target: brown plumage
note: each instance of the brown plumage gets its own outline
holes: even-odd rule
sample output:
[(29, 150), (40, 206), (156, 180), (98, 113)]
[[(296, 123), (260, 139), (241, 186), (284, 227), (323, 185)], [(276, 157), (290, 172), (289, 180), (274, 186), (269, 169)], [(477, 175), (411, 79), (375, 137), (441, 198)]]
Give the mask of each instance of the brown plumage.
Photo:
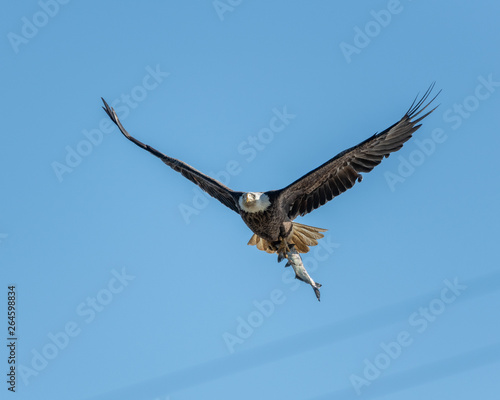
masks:
[(431, 113), (434, 109), (430, 110), (425, 114), (416, 119), (429, 105), (437, 95), (426, 104), (425, 103), (433, 87), (433, 84), (419, 101), (415, 101), (400, 121), (380, 133), (376, 134), (359, 144), (340, 153), (314, 170), (305, 175), (277, 193), (277, 199), (282, 203), (284, 208), (289, 208), (288, 217), (292, 220), (299, 216), (304, 216), (354, 186), (355, 182), (361, 182), (363, 173), (369, 172), (391, 153), (401, 149), (404, 143), (411, 138), (413, 133), (421, 126), (419, 122)]
[(434, 85), (434, 83), (419, 100), (415, 100), (408, 110), (399, 121), (380, 133), (374, 135), (357, 145), (340, 153), (314, 170), (282, 189), (261, 193), (233, 191), (218, 181), (202, 173), (184, 162), (170, 157), (132, 137), (123, 127), (114, 110), (104, 101), (104, 109), (126, 138), (162, 160), (167, 165), (171, 167), (232, 210), (238, 213), (254, 234), (247, 244), (256, 245), (258, 249), (271, 253), (278, 253), (280, 259), (285, 257), (288, 250), (293, 247), (300, 253), (308, 252), (310, 246), (315, 246), (326, 230), (292, 222), (296, 217), (306, 215), (352, 187), (357, 182), (361, 182), (363, 173), (369, 172), (385, 158), (402, 147), (405, 143), (420, 126), (419, 122), (431, 113), (433, 109), (422, 115), (423, 111), (430, 105), (437, 95), (427, 102)]

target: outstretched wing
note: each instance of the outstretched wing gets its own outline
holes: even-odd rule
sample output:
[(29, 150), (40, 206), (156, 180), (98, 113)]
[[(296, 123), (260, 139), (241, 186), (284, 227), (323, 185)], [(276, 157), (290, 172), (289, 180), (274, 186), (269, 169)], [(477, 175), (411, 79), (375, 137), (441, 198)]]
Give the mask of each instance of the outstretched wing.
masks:
[(439, 93), (427, 103), (426, 102), (435, 84), (432, 84), (419, 101), (418, 96), (400, 121), (380, 133), (376, 134), (359, 144), (340, 153), (319, 167), (305, 175), (288, 186), (274, 193), (283, 208), (289, 210), (288, 215), (293, 221), (298, 215), (302, 216), (321, 206), (352, 187), (356, 181), (360, 182), (363, 178), (359, 173), (369, 172), (381, 162), (383, 158), (400, 149), (403, 145), (421, 125), (417, 124), (435, 109), (430, 110), (425, 114), (416, 119), (432, 102)]
[(242, 193), (233, 191), (218, 181), (206, 175), (192, 167), (186, 163), (168, 156), (160, 152), (152, 147), (141, 142), (130, 135), (125, 129), (119, 120), (113, 108), (108, 105), (106, 101), (102, 99), (104, 105), (103, 109), (120, 130), (123, 135), (138, 146), (146, 150), (163, 161), (167, 165), (197, 185), (211, 196), (217, 199), (223, 204), (239, 214), (238, 200)]

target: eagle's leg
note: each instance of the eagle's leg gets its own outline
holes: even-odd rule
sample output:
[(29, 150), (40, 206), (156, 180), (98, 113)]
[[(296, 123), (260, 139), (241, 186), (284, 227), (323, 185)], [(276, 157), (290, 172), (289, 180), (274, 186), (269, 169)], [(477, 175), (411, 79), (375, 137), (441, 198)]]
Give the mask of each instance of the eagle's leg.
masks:
[(280, 262), (288, 256), (286, 254), (290, 251), (290, 249), (286, 241), (281, 238), (279, 239), (281, 240), (272, 243), (273, 247), (274, 245), (275, 250), (278, 254), (278, 262)]

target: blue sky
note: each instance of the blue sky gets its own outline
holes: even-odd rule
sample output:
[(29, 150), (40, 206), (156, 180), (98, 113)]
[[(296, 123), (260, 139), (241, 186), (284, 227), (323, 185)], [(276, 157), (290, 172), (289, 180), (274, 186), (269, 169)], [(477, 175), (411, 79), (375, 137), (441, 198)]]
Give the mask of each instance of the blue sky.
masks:
[[(278, 398), (301, 399), (359, 398), (410, 399), (496, 399), (499, 391), (500, 327), (498, 320), (500, 277), (498, 255), (500, 192), (495, 168), (499, 145), (500, 72), (498, 2), (460, 3), (449, 1), (300, 2), (296, 1), (84, 2), (43, 0), (14, 3), (1, 16), (3, 143), (0, 149), (2, 195), (0, 199), (0, 273), (3, 327), (7, 327), (7, 286), (16, 285), (16, 398), (185, 400), (204, 398), (233, 399)], [(329, 229), (324, 240), (303, 259), (313, 278), (323, 284), (321, 302), (272, 256), (246, 245), (252, 234), (235, 213), (196, 190), (196, 186), (123, 138), (110, 124), (101, 107), (100, 96), (116, 106), (126, 128), (139, 139), (224, 181), (234, 190), (261, 191), (281, 188), (340, 152), (401, 119), (417, 94), (425, 91), (435, 80), (439, 106), (405, 147), (385, 161), (350, 190), (298, 222)], [(8, 372), (8, 342), (4, 330), (0, 366), (3, 375)], [(272, 129), (275, 115), (287, 115), (279, 129)]]

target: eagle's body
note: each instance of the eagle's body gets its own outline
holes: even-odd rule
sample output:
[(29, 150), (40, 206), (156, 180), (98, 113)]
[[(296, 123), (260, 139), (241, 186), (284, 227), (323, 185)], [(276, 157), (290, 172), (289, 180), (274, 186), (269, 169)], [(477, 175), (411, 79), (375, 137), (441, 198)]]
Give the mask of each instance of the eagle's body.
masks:
[(309, 246), (313, 246), (317, 244), (317, 240), (323, 237), (324, 229), (307, 226), (293, 222), (287, 214), (282, 211), (285, 206), (281, 202), (279, 196), (276, 196), (276, 191), (266, 192), (268, 193), (256, 192), (243, 193), (238, 200), (238, 204), (240, 209), (239, 213), (242, 219), (254, 234), (248, 244), (252, 245), (256, 245), (258, 249), (272, 253), (277, 252), (280, 256), (280, 261), (291, 244), (295, 245), (299, 252), (304, 253), (309, 250)]
[(251, 203), (244, 198), (258, 195), (259, 193), (250, 192), (241, 195), (238, 204), (241, 208), (239, 214), (248, 227), (257, 235), (261, 238), (271, 242), (278, 241), (280, 237), (284, 237), (288, 236), (292, 227), (291, 222), (284, 213), (280, 212), (280, 203), (274, 200), (271, 204), (269, 200), (265, 201), (258, 199), (252, 201), (257, 207), (257, 211), (252, 210), (249, 203)]
[(435, 98), (426, 103), (432, 89), (433, 84), (420, 100), (414, 102), (410, 108), (400, 120), (382, 132), (374, 135), (357, 145), (340, 153), (314, 170), (282, 189), (265, 192), (243, 192), (233, 191), (218, 181), (202, 173), (184, 162), (170, 157), (132, 137), (123, 127), (114, 110), (103, 100), (105, 105), (104, 109), (126, 138), (162, 160), (166, 164), (196, 184), (202, 189), (238, 214), (254, 234), (248, 244), (256, 245), (258, 249), (273, 253), (278, 253), (279, 260), (291, 254), (308, 252), (309, 247), (318, 244), (317, 240), (323, 237), (324, 229), (311, 227), (293, 222), (299, 215), (303, 216), (331, 200), (362, 180), (361, 173), (369, 172), (391, 153), (399, 150), (419, 127), (418, 122), (430, 114), (433, 110), (419, 116)]
[(291, 222), (285, 213), (281, 212), (281, 204), (275, 199), (270, 198), (268, 194), (257, 192), (243, 193), (238, 200), (239, 213), (243, 220), (252, 231), (261, 238), (271, 242), (278, 241), (280, 237), (284, 237), (289, 235), (291, 228)]

